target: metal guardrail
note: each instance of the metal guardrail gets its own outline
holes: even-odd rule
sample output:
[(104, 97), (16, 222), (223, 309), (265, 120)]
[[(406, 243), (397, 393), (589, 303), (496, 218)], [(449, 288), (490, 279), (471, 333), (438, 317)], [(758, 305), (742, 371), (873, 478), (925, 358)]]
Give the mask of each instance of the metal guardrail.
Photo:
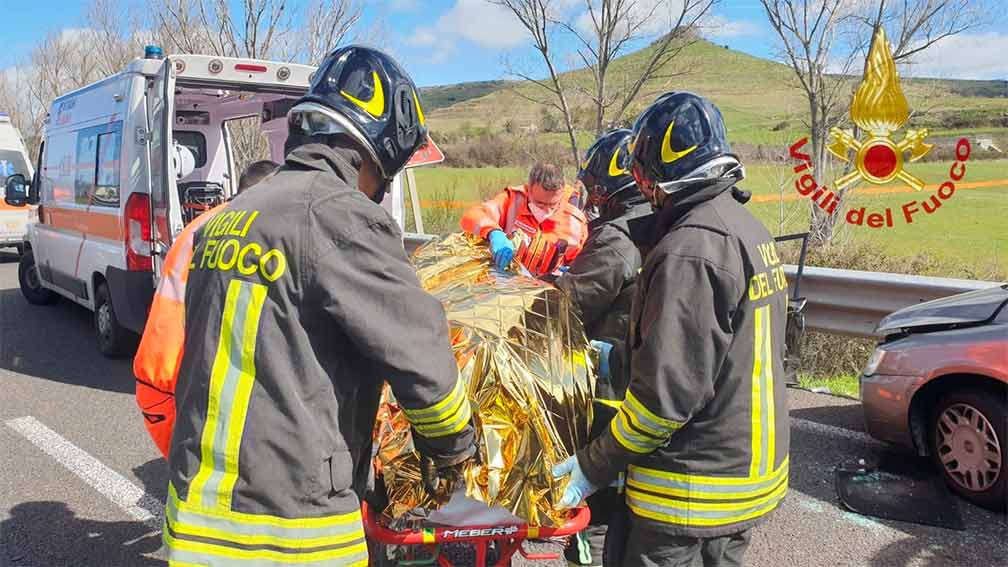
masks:
[(405, 233), (403, 241), (404, 247), (406, 250), (407, 254), (412, 254), (417, 248), (433, 239), (435, 235), (411, 233)]
[[(870, 338), (876, 337), (874, 330), (883, 317), (901, 308), (922, 302), (999, 285), (995, 282), (858, 271), (806, 266), (801, 277), (799, 294), (808, 300), (804, 311), (806, 328), (827, 333)], [(404, 245), (409, 253), (432, 238), (428, 235), (405, 234)], [(785, 265), (789, 286), (794, 287), (797, 266)]]
[[(813, 267), (805, 267), (800, 284), (801, 293), (808, 301), (805, 311), (806, 328), (828, 333), (871, 338), (876, 337), (874, 331), (880, 320), (888, 314), (907, 306), (957, 294), (997, 286), (998, 282), (943, 278)], [(797, 267), (788, 264), (785, 269), (790, 285), (794, 283)]]

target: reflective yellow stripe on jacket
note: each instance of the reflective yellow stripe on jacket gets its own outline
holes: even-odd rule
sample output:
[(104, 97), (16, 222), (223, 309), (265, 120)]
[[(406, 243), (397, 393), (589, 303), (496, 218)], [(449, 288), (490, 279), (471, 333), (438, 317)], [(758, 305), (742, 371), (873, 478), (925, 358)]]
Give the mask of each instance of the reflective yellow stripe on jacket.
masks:
[(221, 319), (219, 341), (210, 375), (206, 418), (200, 440), (200, 468), (190, 483), (186, 502), (181, 500), (170, 483), (163, 536), (170, 565), (189, 565), (242, 566), (287, 564), (306, 565), (366, 565), (368, 557), (359, 509), (345, 514), (315, 518), (288, 518), (235, 512), (231, 508), (232, 493), (238, 474), (238, 457), (256, 373), (255, 354), (259, 322), (267, 294), (267, 286), (233, 279), (229, 284)]
[(628, 450), (638, 453), (649, 453), (666, 444), (673, 433), (682, 427), (682, 423), (662, 418), (651, 411), (642, 404), (631, 391), (627, 389), (626, 397), (620, 407), (618, 412), (611, 422), (610, 427), (615, 439)]
[(455, 385), (451, 392), (441, 400), (426, 408), (403, 408), (406, 417), (417, 431), (422, 435), (429, 438), (443, 437), (454, 434), (462, 430), (469, 423), (471, 416), (471, 407), (462, 382), (456, 378)]
[(166, 528), (163, 533), (171, 565), (205, 565), (209, 559), (216, 566), (238, 566), (287, 564), (306, 565), (366, 565), (368, 558), (360, 511), (324, 517), (293, 519), (204, 508), (192, 505), (180, 499), (170, 483), (165, 511)]
[(200, 467), (189, 488), (189, 499), (195, 505), (209, 508), (230, 509), (231, 494), (237, 475), (238, 454), (250, 397), (255, 377), (254, 360), (259, 319), (268, 287), (235, 279), (229, 283), (220, 328), (220, 337), (210, 377), (207, 414), (201, 438), (201, 458)]
[[(638, 516), (680, 526), (711, 527), (726, 526), (763, 516), (777, 507), (787, 492), (789, 459), (785, 458), (779, 466), (772, 468), (775, 461), (775, 418), (772, 329), (769, 305), (754, 310), (754, 360), (751, 382), (752, 397), (750, 446), (751, 454), (749, 474), (743, 477), (711, 476), (668, 472), (631, 465), (628, 471), (626, 494), (627, 505)], [(629, 449), (644, 453), (661, 446), (659, 434), (671, 435), (674, 422), (663, 421), (646, 410), (628, 390), (627, 400), (613, 424), (615, 437)], [(620, 435), (624, 428), (615, 424), (619, 419), (624, 426), (628, 420), (623, 414), (636, 417), (639, 421), (631, 421), (633, 435), (626, 436), (627, 444)]]
[(785, 498), (788, 482), (788, 463), (786, 459), (777, 469), (762, 477), (748, 478), (718, 477), (678, 474), (630, 465), (627, 479), (626, 496), (627, 505), (636, 515), (666, 523), (688, 526), (720, 526), (733, 524), (761, 516), (773, 510)]

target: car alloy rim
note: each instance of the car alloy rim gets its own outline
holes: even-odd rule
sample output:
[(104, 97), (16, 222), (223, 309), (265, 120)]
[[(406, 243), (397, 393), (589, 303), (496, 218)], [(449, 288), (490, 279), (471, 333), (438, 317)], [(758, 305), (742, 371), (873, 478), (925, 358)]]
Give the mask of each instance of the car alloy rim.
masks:
[(957, 403), (945, 409), (938, 418), (936, 434), (938, 456), (948, 476), (960, 486), (972, 492), (983, 492), (997, 482), (1002, 466), (1002, 451), (997, 434), (988, 419), (977, 409), (969, 404)]

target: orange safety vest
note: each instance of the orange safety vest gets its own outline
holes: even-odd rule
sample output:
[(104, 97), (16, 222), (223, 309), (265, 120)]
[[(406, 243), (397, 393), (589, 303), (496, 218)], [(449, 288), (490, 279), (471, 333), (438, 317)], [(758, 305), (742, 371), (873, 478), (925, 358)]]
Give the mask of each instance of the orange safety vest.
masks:
[(175, 394), (177, 377), (184, 350), (185, 322), (185, 292), (192, 258), (195, 232), (226, 205), (222, 204), (197, 217), (184, 228), (170, 248), (164, 260), (162, 277), (156, 290), (142, 337), (133, 364), (133, 370), (137, 379), (136, 390), (136, 399), (144, 418), (144, 424), (161, 453), (167, 458), (175, 419)]
[(540, 223), (531, 212), (528, 206), (529, 200), (525, 185), (506, 188), (492, 199), (471, 207), (464, 212), (461, 221), (461, 228), (469, 234), (485, 238), (494, 230), (500, 230), (510, 236), (518, 230), (524, 236), (522, 245), (518, 247), (515, 258), (537, 277), (549, 273), (559, 267), (570, 263), (581, 250), (587, 237), (587, 220), (583, 213), (576, 205), (576, 195), (570, 188), (566, 189), (560, 205), (552, 215)]

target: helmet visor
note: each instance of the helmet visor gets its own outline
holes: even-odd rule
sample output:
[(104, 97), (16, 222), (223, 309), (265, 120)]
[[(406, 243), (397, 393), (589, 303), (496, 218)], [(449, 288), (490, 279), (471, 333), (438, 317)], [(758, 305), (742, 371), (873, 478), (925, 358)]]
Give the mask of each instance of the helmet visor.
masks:
[(382, 170), (381, 163), (372, 145), (355, 124), (340, 113), (332, 110), (323, 105), (311, 102), (303, 102), (292, 108), (288, 115), (289, 134), (294, 135), (311, 136), (340, 134), (348, 136), (357, 142), (378, 167), (383, 178), (391, 178)]

